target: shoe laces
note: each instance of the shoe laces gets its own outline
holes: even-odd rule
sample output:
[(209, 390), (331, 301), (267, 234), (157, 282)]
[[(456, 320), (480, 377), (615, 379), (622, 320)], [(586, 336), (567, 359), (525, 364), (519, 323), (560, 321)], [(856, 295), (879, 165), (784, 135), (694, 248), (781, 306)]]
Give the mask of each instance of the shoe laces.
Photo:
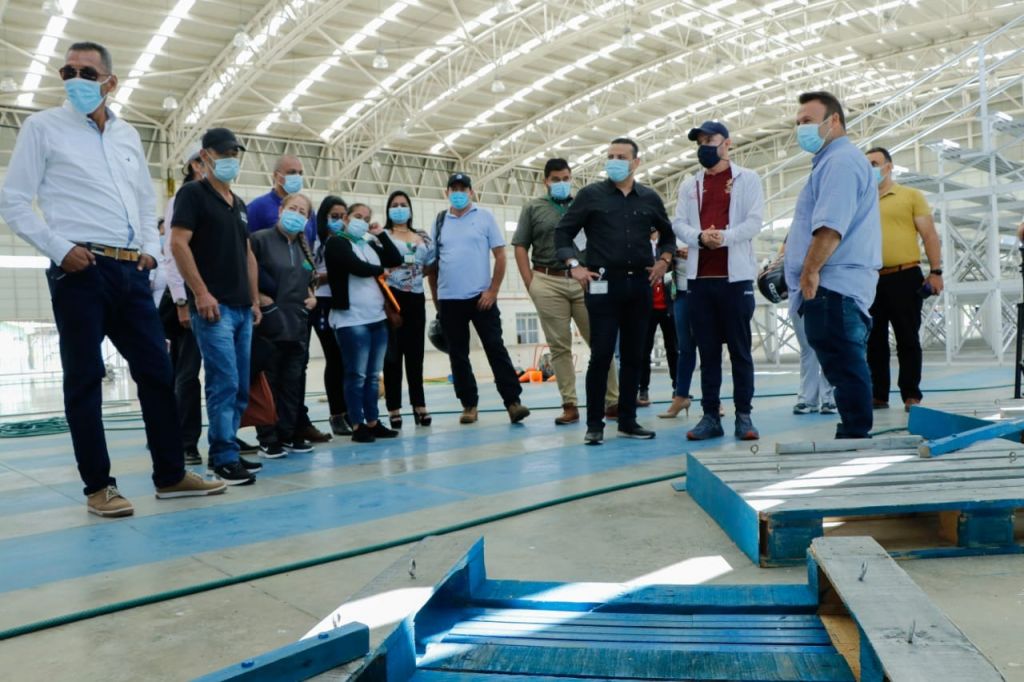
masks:
[(115, 486), (108, 486), (105, 491), (105, 501), (109, 502), (114, 499), (123, 497)]

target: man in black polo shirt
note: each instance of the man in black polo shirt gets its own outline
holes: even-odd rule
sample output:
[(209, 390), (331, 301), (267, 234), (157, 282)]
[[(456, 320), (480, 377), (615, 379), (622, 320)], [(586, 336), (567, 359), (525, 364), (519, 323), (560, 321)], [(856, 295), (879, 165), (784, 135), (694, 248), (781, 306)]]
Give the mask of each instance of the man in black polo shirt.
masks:
[[(634, 175), (640, 162), (637, 144), (628, 138), (616, 138), (609, 146), (605, 169), (609, 179), (589, 185), (582, 190), (556, 228), (555, 241), (558, 257), (570, 267), (572, 276), (587, 290), (586, 303), (591, 329), (591, 356), (586, 377), (587, 401), (587, 444), (596, 445), (603, 441), (603, 399), (607, 385), (607, 372), (612, 361), (617, 337), (620, 345), (619, 409), (618, 430), (621, 436), (644, 439), (654, 438), (655, 433), (639, 426), (636, 421), (636, 397), (647, 328), (652, 308), (652, 285), (661, 280), (672, 263), (675, 246), (675, 238), (662, 200), (653, 190), (634, 181)], [(584, 267), (574, 256), (573, 239), (582, 228), (586, 234), (588, 267)], [(659, 232), (655, 259), (651, 247), (651, 232)]]
[(239, 172), (239, 157), (244, 148), (229, 129), (215, 128), (207, 131), (202, 140), (201, 158), (206, 168), (205, 179), (184, 185), (176, 196), (172, 221), (172, 252), (178, 267), (187, 284), (192, 328), (203, 357), (208, 418), (209, 466), (218, 477), (230, 485), (252, 484), (255, 479), (250, 471), (259, 469), (261, 465), (240, 459), (236, 436), (242, 414), (248, 402), (252, 329), (261, 319), (257, 293), (257, 265), (250, 245), (245, 203), (229, 187)]

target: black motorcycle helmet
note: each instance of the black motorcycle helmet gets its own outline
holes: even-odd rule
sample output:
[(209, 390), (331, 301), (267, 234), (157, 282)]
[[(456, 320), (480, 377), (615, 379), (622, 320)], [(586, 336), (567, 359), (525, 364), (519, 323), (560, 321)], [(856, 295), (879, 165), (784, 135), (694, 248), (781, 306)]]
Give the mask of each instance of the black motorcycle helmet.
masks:
[(448, 354), (448, 343), (444, 333), (439, 319), (436, 318), (429, 323), (427, 335), (430, 341), (435, 348), (443, 353)]
[(758, 276), (757, 281), (758, 288), (762, 295), (769, 301), (773, 303), (779, 303), (788, 299), (788, 289), (785, 278), (783, 261), (779, 259), (765, 268)]

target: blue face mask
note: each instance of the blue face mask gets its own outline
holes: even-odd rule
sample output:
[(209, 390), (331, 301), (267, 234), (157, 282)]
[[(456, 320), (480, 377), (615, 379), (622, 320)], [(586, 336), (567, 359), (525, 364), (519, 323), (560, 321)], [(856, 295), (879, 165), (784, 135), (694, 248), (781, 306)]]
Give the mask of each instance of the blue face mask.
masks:
[(85, 116), (94, 112), (102, 105), (104, 97), (101, 93), (101, 84), (97, 81), (92, 81), (80, 78), (75, 78), (64, 81), (66, 94), (74, 109)]
[(344, 224), (341, 219), (327, 219), (327, 226), (330, 232), (334, 234), (338, 234), (343, 230)]
[(882, 173), (880, 168), (874, 166), (872, 169), (876, 182), (879, 186), (884, 181), (884, 177)]
[(572, 185), (570, 181), (560, 181), (558, 182), (553, 182), (550, 186), (550, 193), (552, 198), (556, 200), (565, 200), (570, 197), (572, 189)]
[(280, 220), (280, 224), (285, 231), (290, 234), (297, 234), (303, 231), (307, 223), (307, 218), (296, 211), (288, 209), (281, 213)]
[(463, 209), (469, 205), (470, 201), (468, 193), (463, 191), (452, 191), (449, 196), (449, 200), (453, 208), (457, 210)]
[(300, 192), (303, 188), (303, 176), (298, 174), (290, 174), (285, 176), (284, 175), (283, 189), (288, 194), (294, 194)]
[(409, 207), (405, 206), (396, 206), (389, 209), (388, 215), (393, 224), (402, 225), (407, 224), (411, 216), (411, 211)]
[(346, 233), (351, 237), (356, 240), (362, 239), (367, 233), (369, 229), (369, 224), (364, 220), (356, 218), (351, 218), (347, 224)]
[(226, 183), (230, 183), (238, 176), (240, 168), (240, 162), (238, 158), (228, 157), (214, 160), (214, 166), (213, 175), (220, 181)]
[(630, 174), (630, 161), (622, 159), (610, 159), (606, 161), (605, 168), (606, 174), (611, 181), (617, 183), (626, 180)]
[(812, 154), (816, 154), (825, 145), (825, 140), (819, 133), (821, 123), (806, 123), (797, 126), (797, 140), (800, 147), (805, 151)]

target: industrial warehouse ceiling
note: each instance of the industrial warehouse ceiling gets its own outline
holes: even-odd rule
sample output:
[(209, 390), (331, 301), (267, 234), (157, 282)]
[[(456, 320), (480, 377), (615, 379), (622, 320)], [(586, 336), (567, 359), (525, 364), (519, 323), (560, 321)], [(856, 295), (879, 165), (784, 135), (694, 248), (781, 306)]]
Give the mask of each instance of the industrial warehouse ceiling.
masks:
[[(445, 157), (494, 179), (516, 167), (539, 167), (548, 155), (564, 156), (580, 167), (594, 167), (610, 137), (626, 134), (641, 140), (648, 182), (667, 183), (694, 166), (693, 147), (684, 134), (695, 123), (711, 117), (727, 122), (740, 149), (761, 151), (760, 168), (777, 159), (780, 142), (791, 138), (796, 94), (806, 89), (829, 89), (839, 94), (853, 114), (869, 110), (895, 93), (887, 121), (910, 115), (899, 110), (928, 100), (978, 74), (979, 56), (967, 48), (1016, 21), (986, 46), (985, 60), (995, 69), (994, 90), (1001, 72), (1020, 76), (1022, 60), (1009, 64), (1024, 43), (1021, 3), (1003, 0), (850, 2), (803, 0), (686, 2), (663, 0), (594, 0), (477, 2), (473, 0), (388, 0), (149, 1), (132, 5), (108, 0), (0, 0), (0, 108), (32, 110), (60, 104), (64, 94), (56, 72), (71, 41), (92, 39), (110, 47), (120, 81), (112, 106), (128, 119), (164, 129), (174, 163), (209, 125), (225, 125), (249, 134), (325, 143), (336, 161), (331, 172), (342, 179), (384, 150)], [(1006, 87), (993, 100), (1007, 116), (1020, 112), (1023, 89)]]

